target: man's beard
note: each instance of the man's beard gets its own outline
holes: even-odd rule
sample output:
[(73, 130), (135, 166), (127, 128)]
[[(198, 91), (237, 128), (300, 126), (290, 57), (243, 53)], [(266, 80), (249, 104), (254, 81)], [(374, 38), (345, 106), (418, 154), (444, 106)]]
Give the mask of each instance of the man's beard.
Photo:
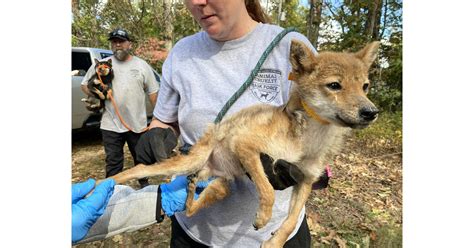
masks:
[(127, 50), (121, 49), (117, 49), (119, 50), (114, 51), (114, 55), (119, 61), (123, 61), (127, 59), (129, 54), (129, 51)]

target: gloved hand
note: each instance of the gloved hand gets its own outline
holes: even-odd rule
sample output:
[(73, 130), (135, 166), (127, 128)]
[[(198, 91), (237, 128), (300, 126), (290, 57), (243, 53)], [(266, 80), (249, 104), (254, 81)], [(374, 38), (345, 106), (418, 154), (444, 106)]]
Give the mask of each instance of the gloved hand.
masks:
[[(169, 128), (166, 129), (158, 127), (150, 129), (141, 135), (139, 139), (135, 148), (136, 156), (136, 162), (141, 164), (150, 165), (163, 160), (170, 157), (173, 150), (177, 144), (177, 138), (174, 132)], [(148, 178), (143, 178), (138, 180), (142, 188), (149, 185)]]
[(74, 243), (84, 238), (91, 227), (103, 213), (112, 194), (116, 182), (112, 179), (108, 179), (98, 185), (90, 196), (86, 198), (83, 198), (95, 187), (95, 180), (90, 179), (84, 182), (73, 184), (72, 187), (72, 242)]
[[(298, 167), (284, 160), (278, 159), (275, 163), (273, 158), (266, 154), (260, 152), (260, 158), (266, 174), (271, 184), (275, 190), (283, 190), (291, 186), (295, 185), (299, 182), (303, 181), (304, 175)], [(330, 175), (329, 167), (327, 165), (325, 172), (322, 174), (317, 182), (313, 183), (313, 190), (319, 189), (323, 189), (328, 187)]]
[(135, 148), (136, 152), (136, 157), (137, 163), (145, 164), (146, 165), (150, 165), (168, 158), (177, 144), (177, 138), (173, 131), (169, 128), (166, 129), (157, 127), (159, 128), (153, 128), (142, 134), (139, 139)]
[[(161, 207), (167, 216), (172, 216), (175, 212), (179, 212), (185, 210), (185, 204), (187, 196), (187, 186), (188, 184), (187, 177), (183, 175), (184, 176), (177, 176), (174, 180), (167, 184), (160, 184), (161, 192)], [(202, 191), (213, 179), (206, 181), (201, 181), (197, 183), (196, 192), (193, 199), (197, 199), (199, 195)]]
[(268, 155), (260, 152), (260, 158), (266, 174), (270, 182), (274, 189), (278, 190), (282, 190), (295, 185), (299, 182), (303, 181), (304, 175), (298, 167), (284, 160), (278, 159), (274, 164), (274, 159)]

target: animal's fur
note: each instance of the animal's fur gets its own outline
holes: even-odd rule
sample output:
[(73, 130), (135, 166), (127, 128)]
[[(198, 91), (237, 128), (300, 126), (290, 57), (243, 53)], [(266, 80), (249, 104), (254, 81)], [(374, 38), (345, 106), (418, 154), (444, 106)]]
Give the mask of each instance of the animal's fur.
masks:
[[(295, 227), (298, 216), (311, 191), (312, 184), (323, 173), (326, 157), (339, 151), (345, 134), (352, 128), (364, 128), (376, 119), (378, 111), (366, 97), (368, 82), (368, 70), (375, 58), (379, 42), (373, 42), (357, 53), (338, 53), (328, 52), (315, 55), (302, 42), (292, 41), (290, 55), (295, 85), (288, 104), (282, 107), (275, 107), (267, 105), (256, 105), (245, 109), (225, 119), (219, 124), (210, 127), (200, 140), (195, 144), (188, 155), (179, 155), (152, 166), (138, 165), (113, 177), (119, 184), (129, 180), (158, 175), (195, 174), (190, 179), (186, 209), (188, 216), (218, 200), (222, 199), (229, 194), (229, 181), (248, 173), (256, 185), (259, 196), (259, 207), (254, 224), (255, 229), (263, 228), (271, 218), (274, 199), (274, 191), (265, 174), (259, 157), (259, 153), (265, 153), (276, 159), (283, 159), (296, 165), (305, 174), (305, 179), (295, 186), (290, 205), (290, 213), (282, 225), (269, 240), (263, 243), (262, 247), (282, 247), (288, 237)], [(197, 180), (206, 180), (210, 176), (217, 176), (195, 202), (193, 198)], [(310, 117), (301, 104), (302, 99), (322, 119), (330, 123), (325, 124)], [(343, 88), (338, 89), (337, 84)]]
[[(95, 59), (95, 73), (89, 80), (87, 86), (88, 90), (95, 96), (89, 96), (80, 100), (86, 103), (86, 108), (90, 111), (97, 112), (105, 107), (105, 101), (107, 98), (107, 92), (112, 86), (112, 80), (114, 76), (112, 68), (112, 60), (110, 59), (106, 61), (99, 61)], [(103, 85), (101, 84), (100, 80), (101, 78)], [(99, 78), (100, 74), (100, 79)]]

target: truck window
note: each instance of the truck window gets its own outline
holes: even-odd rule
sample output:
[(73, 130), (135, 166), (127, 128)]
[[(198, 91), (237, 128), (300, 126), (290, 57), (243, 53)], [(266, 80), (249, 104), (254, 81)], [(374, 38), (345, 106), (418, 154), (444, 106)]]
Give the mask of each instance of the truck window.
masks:
[(102, 53), (101, 51), (100, 56), (101, 54), (101, 59), (103, 59), (111, 56), (114, 54), (108, 53)]
[(90, 54), (87, 52), (72, 52), (72, 61), (71, 66), (72, 64), (72, 69), (70, 70), (81, 70), (88, 71), (88, 70), (92, 64), (91, 57), (90, 59)]

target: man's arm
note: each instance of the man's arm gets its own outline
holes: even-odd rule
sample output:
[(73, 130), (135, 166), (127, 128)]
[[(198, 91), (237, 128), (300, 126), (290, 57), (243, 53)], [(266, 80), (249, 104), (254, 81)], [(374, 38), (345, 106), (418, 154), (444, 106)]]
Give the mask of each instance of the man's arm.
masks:
[(96, 65), (92, 64), (87, 71), (82, 80), (81, 85), (81, 89), (86, 95), (90, 96), (94, 96), (89, 90), (87, 87), (88, 82), (92, 77), (95, 73), (95, 66)]
[(150, 129), (155, 128), (164, 128), (162, 129), (170, 128), (172, 129), (176, 136), (179, 136), (179, 127), (178, 122), (170, 123), (166, 123), (161, 121), (154, 116), (153, 116), (152, 120), (150, 123), (149, 127)]
[(149, 94), (149, 99), (152, 105), (152, 106), (156, 106), (157, 96), (158, 95), (156, 91), (155, 93), (153, 93)]
[(93, 95), (89, 90), (87, 86), (88, 85), (81, 85), (81, 88), (84, 93), (89, 96), (93, 96)]

